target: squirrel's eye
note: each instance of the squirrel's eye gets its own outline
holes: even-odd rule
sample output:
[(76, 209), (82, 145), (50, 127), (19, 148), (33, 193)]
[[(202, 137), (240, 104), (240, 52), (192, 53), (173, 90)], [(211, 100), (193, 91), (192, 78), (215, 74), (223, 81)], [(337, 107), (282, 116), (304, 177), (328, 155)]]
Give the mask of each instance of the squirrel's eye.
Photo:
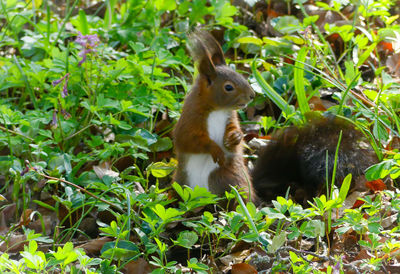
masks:
[(226, 84), (224, 87), (225, 90), (229, 92), (233, 91), (234, 89), (234, 87), (230, 84)]

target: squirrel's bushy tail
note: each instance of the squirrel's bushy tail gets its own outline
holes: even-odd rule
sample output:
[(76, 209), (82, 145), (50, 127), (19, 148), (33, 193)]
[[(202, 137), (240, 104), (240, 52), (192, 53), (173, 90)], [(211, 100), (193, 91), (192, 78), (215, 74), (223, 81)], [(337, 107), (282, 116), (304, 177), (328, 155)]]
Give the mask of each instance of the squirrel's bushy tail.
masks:
[(335, 153), (340, 133), (342, 130), (342, 137), (339, 149), (335, 181), (335, 185), (340, 185), (345, 177), (351, 172), (353, 179), (353, 184), (363, 176), (365, 169), (379, 161), (368, 142), (360, 131), (355, 128), (353, 124), (339, 117), (331, 118), (321, 117), (310, 122), (302, 127), (291, 127), (276, 135), (272, 144), (268, 145), (260, 154), (252, 175), (254, 186), (258, 195), (262, 200), (270, 201), (278, 196), (284, 196), (289, 186), (291, 195), (297, 202), (306, 204), (306, 200), (310, 200), (317, 195), (326, 193), (326, 174), (328, 174), (328, 183), (331, 184), (333, 168), (335, 164)]

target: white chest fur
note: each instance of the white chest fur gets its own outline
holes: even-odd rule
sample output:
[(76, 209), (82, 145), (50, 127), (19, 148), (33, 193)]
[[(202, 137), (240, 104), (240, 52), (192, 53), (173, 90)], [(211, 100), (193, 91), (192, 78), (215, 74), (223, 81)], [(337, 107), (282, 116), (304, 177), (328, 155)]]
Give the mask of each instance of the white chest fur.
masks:
[(215, 142), (222, 148), (224, 148), (223, 144), (223, 140), (225, 132), (227, 121), (231, 114), (231, 111), (224, 110), (220, 110), (218, 111), (214, 111), (209, 114), (207, 121), (207, 126), (209, 137)]
[[(214, 162), (210, 154), (187, 154), (186, 172), (188, 177), (188, 185), (193, 188), (197, 185), (209, 189), (208, 184), (208, 178), (211, 172), (218, 167), (218, 164)], [(215, 142), (224, 150), (223, 140), (225, 132), (226, 125), (231, 114), (231, 111), (225, 110), (220, 110), (218, 111), (214, 111), (209, 114), (207, 121), (207, 128), (209, 137)]]

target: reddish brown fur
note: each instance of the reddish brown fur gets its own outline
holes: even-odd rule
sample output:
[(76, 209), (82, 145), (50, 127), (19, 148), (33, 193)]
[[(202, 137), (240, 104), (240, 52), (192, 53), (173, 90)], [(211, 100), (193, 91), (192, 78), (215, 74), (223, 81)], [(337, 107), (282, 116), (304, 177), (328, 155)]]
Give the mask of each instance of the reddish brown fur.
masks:
[[(237, 186), (251, 195), (251, 199), (256, 198), (253, 190), (250, 177), (242, 155), (243, 146), (242, 142), (243, 136), (235, 110), (246, 105), (254, 96), (254, 92), (243, 77), (225, 65), (222, 50), (216, 41), (208, 34), (201, 32), (194, 35), (192, 41), (195, 45), (192, 50), (199, 63), (198, 67), (199, 75), (184, 103), (182, 114), (174, 130), (174, 145), (178, 160), (178, 166), (174, 179), (181, 184), (188, 184), (188, 178), (185, 171), (187, 154), (210, 154), (219, 167), (209, 174), (208, 181), (209, 188), (214, 194), (223, 195), (225, 191), (230, 191), (230, 185)], [(217, 110), (230, 110), (231, 113), (226, 125), (221, 124), (225, 129), (222, 148), (214, 141), (210, 137), (208, 133), (207, 122), (210, 113)], [(228, 92), (225, 88), (227, 84), (233, 86), (234, 90)]]

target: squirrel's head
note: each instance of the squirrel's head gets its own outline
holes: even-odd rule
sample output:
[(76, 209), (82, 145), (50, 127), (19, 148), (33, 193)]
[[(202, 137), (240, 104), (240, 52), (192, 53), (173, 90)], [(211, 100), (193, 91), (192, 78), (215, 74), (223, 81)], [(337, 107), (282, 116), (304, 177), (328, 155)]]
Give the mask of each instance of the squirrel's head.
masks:
[(198, 61), (198, 67), (199, 75), (197, 80), (201, 90), (210, 101), (209, 103), (216, 108), (239, 109), (244, 107), (255, 97), (255, 93), (245, 78), (228, 66), (226, 65), (223, 51), (218, 43), (209, 33), (201, 31), (195, 33), (190, 37), (191, 45), (190, 49), (194, 58)]

